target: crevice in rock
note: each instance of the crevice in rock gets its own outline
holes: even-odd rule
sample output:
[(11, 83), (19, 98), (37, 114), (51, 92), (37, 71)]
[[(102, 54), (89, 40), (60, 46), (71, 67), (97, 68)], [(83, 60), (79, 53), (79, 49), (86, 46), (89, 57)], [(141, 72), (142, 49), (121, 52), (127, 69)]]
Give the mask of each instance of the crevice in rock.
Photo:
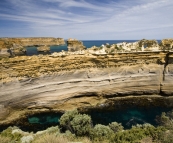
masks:
[[(165, 61), (162, 77), (163, 75), (162, 80), (160, 84), (160, 95), (162, 96), (166, 96), (162, 91), (161, 86), (162, 88), (162, 84), (165, 79), (166, 67), (168, 66), (169, 62), (169, 55), (170, 53), (168, 51), (165, 57)], [(168, 96), (168, 95), (167, 94), (167, 96)]]
[(165, 79), (166, 67), (168, 66), (169, 60), (169, 52), (168, 52), (165, 57), (165, 61), (163, 73), (163, 82)]

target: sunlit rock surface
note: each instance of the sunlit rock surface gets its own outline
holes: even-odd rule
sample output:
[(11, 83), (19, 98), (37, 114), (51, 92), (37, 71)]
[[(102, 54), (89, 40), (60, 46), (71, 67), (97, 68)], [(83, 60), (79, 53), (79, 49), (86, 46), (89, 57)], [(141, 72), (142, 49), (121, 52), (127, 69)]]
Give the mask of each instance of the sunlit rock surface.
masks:
[(67, 40), (68, 51), (71, 52), (78, 51), (86, 49), (86, 48), (83, 44), (83, 42), (79, 41), (76, 39), (71, 39), (71, 38)]
[[(53, 38), (39, 37), (37, 38), (0, 38), (0, 58), (8, 57), (12, 57), (22, 55), (26, 55), (26, 48), (24, 47), (33, 46), (41, 46), (48, 45), (46, 46), (60, 45), (64, 45), (65, 43), (64, 39), (60, 38)], [(42, 48), (43, 50), (43, 47)], [(44, 48), (45, 50), (45, 47)]]
[(37, 51), (40, 52), (50, 52), (50, 47), (45, 45), (43, 46), (41, 46), (37, 48)]
[(129, 99), (129, 104), (135, 103), (135, 104), (139, 103), (143, 105), (152, 104), (173, 106), (172, 97), (172, 88), (171, 90), (172, 82), (172, 53), (170, 52), (157, 51), (159, 52), (146, 52), (122, 53), (98, 55), (90, 54), (73, 54), (58, 56), (47, 55), (43, 56), (23, 56), (0, 60), (1, 71), (0, 82), (0, 125), (5, 124), (9, 124), (25, 117), (31, 114), (48, 111), (62, 111), (71, 110), (77, 108), (96, 108), (94, 107), (102, 108), (114, 107), (123, 105), (120, 101)]

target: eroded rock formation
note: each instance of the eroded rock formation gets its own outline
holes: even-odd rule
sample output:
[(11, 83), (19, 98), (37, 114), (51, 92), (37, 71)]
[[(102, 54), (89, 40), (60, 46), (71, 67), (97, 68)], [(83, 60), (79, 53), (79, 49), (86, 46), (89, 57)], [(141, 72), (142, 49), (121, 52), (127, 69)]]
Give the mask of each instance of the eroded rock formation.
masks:
[(1, 79), (0, 90), (0, 125), (5, 125), (14, 123), (18, 120), (35, 113), (53, 111), (53, 112), (69, 110), (77, 108), (84, 110), (88, 108), (114, 108), (122, 105), (118, 104), (125, 100), (131, 104), (138, 104), (137, 102), (141, 101), (141, 104), (149, 104), (173, 107), (173, 91), (172, 87), (173, 59), (173, 52), (160, 52), (149, 52), (127, 53), (120, 53), (108, 55), (79, 55), (57, 56), (45, 55), (47, 56), (34, 56), (30, 57), (24, 56), (0, 60), (1, 72), (0, 81)]
[(31, 38), (33, 37), (29, 38), (0, 38), (0, 49), (3, 48), (7, 48), (9, 49), (10, 47), (11, 46), (6, 44), (11, 43), (19, 44), (26, 47), (27, 46), (39, 46), (50, 45), (48, 46), (53, 45), (61, 45), (65, 44), (65, 42), (63, 38), (59, 38), (45, 37)]
[(0, 38), (0, 58), (5, 57), (15, 56), (22, 55), (26, 55), (26, 48), (24, 47), (33, 46), (42, 46), (47, 45), (45, 46), (57, 45), (61, 45), (65, 44), (65, 43), (64, 39), (60, 38), (46, 38), (43, 37), (39, 38)]
[(160, 42), (162, 43), (160, 44), (163, 50), (172, 50), (173, 48), (173, 39), (164, 39)]
[(24, 47), (19, 39), (13, 39), (1, 38), (0, 41), (0, 58), (3, 57), (8, 57), (13, 56), (24, 55), (26, 54), (26, 50), (25, 47)]
[(72, 52), (77, 51), (84, 50), (87, 48), (82, 44), (84, 43), (75, 39), (68, 39), (67, 41), (68, 51)]
[(50, 47), (49, 47), (45, 45), (46, 46), (41, 46), (37, 48), (37, 51), (40, 52), (50, 52)]

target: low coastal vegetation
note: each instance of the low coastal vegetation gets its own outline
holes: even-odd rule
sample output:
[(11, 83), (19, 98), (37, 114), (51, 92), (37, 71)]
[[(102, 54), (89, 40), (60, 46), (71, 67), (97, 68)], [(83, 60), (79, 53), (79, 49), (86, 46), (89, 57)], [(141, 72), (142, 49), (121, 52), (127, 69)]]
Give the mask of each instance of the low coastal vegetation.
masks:
[(37, 133), (29, 132), (25, 132), (17, 127), (10, 127), (0, 133), (0, 142), (3, 143), (60, 143), (77, 142), (88, 143), (143, 143), (173, 143), (173, 112), (171, 111), (166, 113), (162, 113), (162, 115), (156, 117), (156, 121), (157, 120), (159, 124), (156, 128), (152, 125), (147, 123), (142, 125), (137, 124), (137, 125), (131, 127), (131, 129), (124, 129), (121, 123), (113, 122), (108, 125), (103, 125), (99, 124), (93, 125), (91, 117), (85, 114), (81, 114), (76, 110), (72, 111), (68, 111), (61, 116), (59, 126), (51, 127), (45, 130), (36, 132)]

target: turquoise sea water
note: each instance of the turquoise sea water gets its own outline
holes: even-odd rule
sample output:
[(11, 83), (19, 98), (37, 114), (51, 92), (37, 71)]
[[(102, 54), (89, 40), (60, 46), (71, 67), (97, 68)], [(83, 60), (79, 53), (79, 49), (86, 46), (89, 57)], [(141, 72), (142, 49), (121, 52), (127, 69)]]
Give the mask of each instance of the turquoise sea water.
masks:
[[(85, 47), (86, 46), (88, 48), (89, 48), (95, 45), (96, 46), (100, 47), (102, 44), (107, 44), (105, 43), (113, 44), (125, 42), (129, 42), (128, 43), (137, 41), (139, 40), (86, 40), (82, 41)], [(66, 51), (68, 50), (67, 48), (67, 44), (59, 46), (51, 46), (50, 49), (51, 50), (50, 53), (57, 52), (61, 52), (62, 50)], [(37, 48), (35, 47), (27, 47), (27, 55), (31, 56), (32, 55), (37, 55), (40, 53), (37, 53)], [(158, 41), (159, 43), (159, 40)]]
[[(123, 109), (116, 111), (95, 111), (93, 110), (88, 113), (87, 114), (91, 116), (92, 120), (94, 125), (99, 124), (107, 125), (112, 122), (117, 122), (122, 123), (125, 129), (131, 128), (134, 125), (138, 124), (142, 124), (149, 123), (157, 127), (156, 116), (160, 116), (162, 112), (167, 112), (171, 110), (170, 108), (156, 107), (144, 108), (146, 107), (141, 108), (129, 107), (130, 108)], [(59, 120), (62, 114), (54, 113), (41, 113), (43, 114), (35, 115), (28, 117), (28, 121), (29, 123), (35, 125), (33, 126), (35, 127), (30, 130), (42, 130), (48, 128), (46, 127), (54, 126), (59, 124)]]
[(54, 114), (46, 113), (48, 114), (42, 113), (44, 114), (35, 115), (28, 118), (28, 122), (32, 124), (55, 124), (59, 123), (59, 120), (62, 114), (52, 113)]

